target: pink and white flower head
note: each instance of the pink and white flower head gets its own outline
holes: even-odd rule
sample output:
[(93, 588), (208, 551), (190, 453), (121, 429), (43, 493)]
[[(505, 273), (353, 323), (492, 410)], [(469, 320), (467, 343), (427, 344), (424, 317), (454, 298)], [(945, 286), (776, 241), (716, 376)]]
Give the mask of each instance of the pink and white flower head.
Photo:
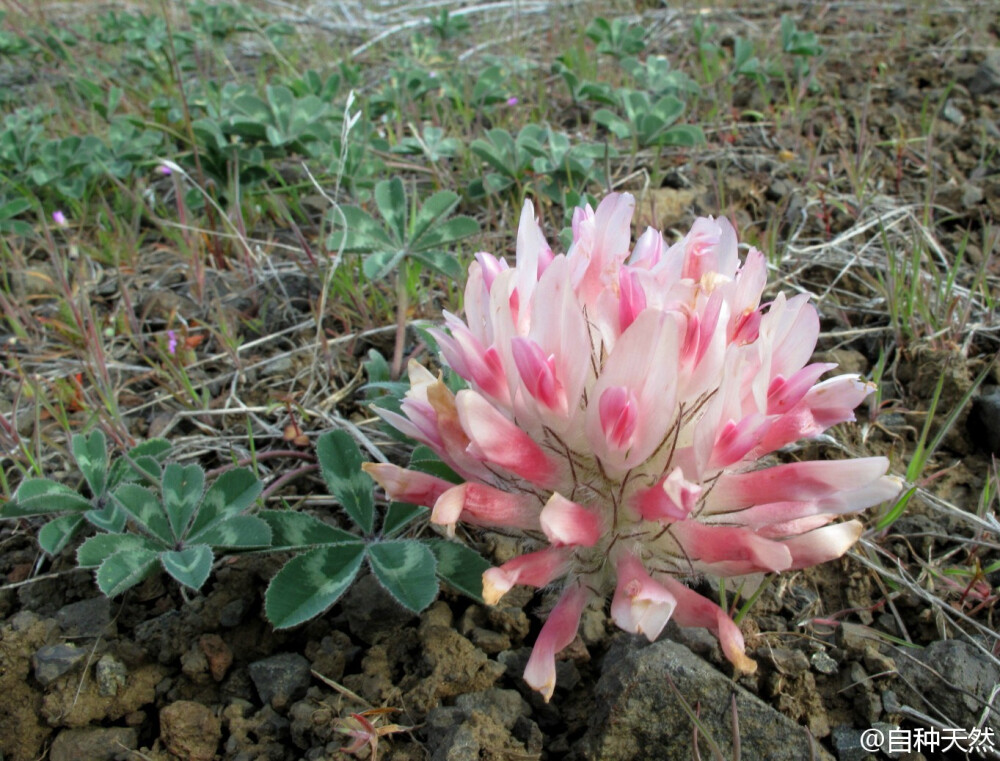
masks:
[(562, 594), (540, 633), (524, 678), (548, 700), (555, 686), (555, 655), (573, 640), (583, 609), (612, 595), (611, 616), (620, 628), (655, 640), (668, 621), (711, 628), (737, 671), (755, 671), (739, 629), (719, 605), (689, 589), (680, 579), (705, 576), (724, 577), (798, 569), (839, 557), (860, 537), (861, 522), (835, 520), (894, 497), (902, 487), (883, 458), (764, 464), (770, 452), (854, 418), (853, 411), (875, 387), (852, 374), (816, 382), (833, 364), (808, 363), (819, 335), (819, 318), (805, 295), (760, 303), (767, 275), (765, 257), (752, 247), (741, 263), (735, 231), (725, 219), (700, 218), (686, 237), (668, 248), (659, 232), (647, 228), (630, 252), (633, 196), (612, 193), (596, 208), (578, 209), (573, 218), (573, 242), (567, 254), (553, 255), (527, 201), (519, 224), (515, 267), (484, 253), (471, 264), (465, 296), (465, 320), (447, 314), (447, 332), (436, 332), (444, 360), (469, 386), (455, 393), (420, 365), (410, 364), (411, 387), (399, 413), (381, 412), (386, 421), (431, 448), (467, 482), (460, 485), (386, 464), (366, 467), (392, 498), (432, 507), (431, 520), (453, 533), (456, 522), (521, 532), (538, 539), (539, 548), (484, 573), (484, 599), (494, 605), (513, 585), (562, 586)]

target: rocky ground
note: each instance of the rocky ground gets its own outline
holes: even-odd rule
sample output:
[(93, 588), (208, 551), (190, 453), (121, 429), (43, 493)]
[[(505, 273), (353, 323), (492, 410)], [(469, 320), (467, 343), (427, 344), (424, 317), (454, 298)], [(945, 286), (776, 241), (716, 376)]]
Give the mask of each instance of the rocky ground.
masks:
[[(326, 614), (296, 630), (275, 632), (262, 615), (262, 594), (280, 559), (246, 556), (221, 562), (201, 594), (185, 601), (175, 585), (155, 576), (119, 600), (100, 597), (90, 572), (74, 568), (72, 549), (50, 561), (40, 557), (30, 522), (0, 523), (0, 757), (7, 761), (144, 759), (335, 760), (363, 720), (381, 729), (376, 755), (385, 761), (546, 759), (601, 760), (698, 758), (710, 758), (709, 737), (730, 757), (736, 728), (743, 759), (963, 758), (956, 749), (893, 755), (863, 748), (863, 730), (941, 726), (994, 731), (1000, 758), (1000, 701), (996, 604), (1000, 573), (975, 574), (1000, 558), (994, 502), (979, 506), (1000, 443), (1000, 377), (996, 365), (996, 315), (967, 305), (980, 297), (959, 289), (937, 328), (916, 316), (908, 327), (892, 323), (876, 286), (885, 256), (920, 239), (946, 263), (965, 250), (957, 284), (970, 289), (979, 271), (996, 301), (1000, 207), (1000, 47), (996, 28), (969, 30), (959, 10), (871, 13), (836, 3), (802, 23), (834, 48), (822, 68), (822, 88), (800, 111), (762, 124), (734, 123), (733, 139), (671, 168), (659, 189), (634, 183), (642, 211), (661, 228), (684, 227), (698, 214), (726, 212), (759, 246), (782, 244), (781, 274), (818, 294), (825, 326), (819, 349), (847, 370), (871, 374), (888, 344), (879, 410), (859, 410), (859, 423), (810, 448), (844, 447), (889, 455), (898, 473), (908, 464), (940, 377), (945, 376), (932, 436), (992, 361), (993, 369), (945, 435), (905, 515), (883, 532), (869, 531), (851, 557), (771, 582), (742, 623), (758, 672), (735, 682), (713, 636), (671, 625), (656, 644), (616, 631), (604, 611), (588, 611), (578, 639), (563, 653), (554, 699), (546, 704), (520, 678), (548, 599), (519, 588), (492, 609), (447, 591), (421, 616), (410, 616), (366, 577)], [(734, 112), (763, 109), (760, 92), (749, 86), (734, 93)], [(147, 416), (140, 426), (190, 438), (193, 429)], [(486, 557), (504, 557), (506, 539), (472, 534)], [(344, 383), (353, 375), (363, 346), (340, 358)], [(344, 415), (363, 420), (356, 394), (339, 401)], [(704, 730), (697, 732), (679, 697), (698, 713)], [(308, 286), (298, 307), (286, 300), (282, 308), (308, 312)], [(264, 367), (255, 378), (265, 385), (277, 370)]]

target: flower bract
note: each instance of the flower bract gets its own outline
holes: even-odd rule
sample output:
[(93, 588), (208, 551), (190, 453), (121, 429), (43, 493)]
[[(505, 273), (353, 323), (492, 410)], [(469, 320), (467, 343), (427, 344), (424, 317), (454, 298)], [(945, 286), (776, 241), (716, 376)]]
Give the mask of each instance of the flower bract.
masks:
[(434, 450), (463, 480), (459, 486), (434, 476), (383, 464), (366, 467), (391, 498), (432, 507), (431, 520), (452, 534), (458, 523), (516, 532), (537, 539), (537, 548), (483, 574), (484, 600), (495, 604), (514, 584), (563, 590), (538, 637), (524, 678), (548, 700), (555, 686), (555, 655), (574, 638), (583, 609), (611, 597), (611, 617), (620, 628), (655, 640), (670, 618), (682, 626), (709, 627), (738, 671), (753, 672), (741, 631), (723, 608), (689, 588), (685, 580), (795, 570), (839, 557), (861, 536), (861, 522), (838, 519), (896, 496), (901, 486), (882, 457), (780, 463), (773, 452), (854, 417), (853, 411), (875, 387), (852, 373), (818, 380), (836, 365), (809, 362), (819, 335), (819, 319), (806, 294), (761, 301), (767, 274), (765, 255), (752, 247), (741, 259), (735, 230), (725, 219), (699, 218), (685, 237), (671, 246), (651, 227), (631, 242), (632, 195), (612, 193), (597, 206), (575, 210), (572, 244), (566, 254), (553, 254), (528, 202), (524, 206), (517, 234), (515, 266), (484, 252), (469, 266), (463, 318), (445, 313), (445, 329), (435, 333), (444, 362), (468, 384), (457, 392), (416, 362), (409, 365), (410, 388), (399, 412), (379, 412), (390, 424)]

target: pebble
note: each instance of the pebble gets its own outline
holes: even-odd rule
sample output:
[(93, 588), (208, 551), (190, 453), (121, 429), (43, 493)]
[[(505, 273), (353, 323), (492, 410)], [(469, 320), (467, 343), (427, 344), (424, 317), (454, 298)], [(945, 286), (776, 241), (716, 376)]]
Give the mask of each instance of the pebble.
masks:
[(807, 656), (802, 651), (788, 648), (771, 648), (767, 654), (777, 670), (781, 673), (791, 676), (798, 676), (808, 671), (810, 663)]
[(962, 188), (961, 204), (966, 211), (971, 207), (979, 204), (984, 200), (985, 195), (982, 189), (978, 186), (971, 183), (965, 183)]
[(970, 93), (974, 95), (983, 95), (1000, 89), (1000, 50), (992, 50), (978, 66), (967, 86)]
[(838, 761), (866, 761), (873, 757), (862, 746), (862, 731), (848, 726), (838, 726), (831, 731), (831, 739)]
[(837, 630), (836, 637), (837, 645), (854, 655), (861, 655), (873, 647), (877, 647), (877, 643), (873, 638), (869, 628), (848, 622), (843, 622)]
[(825, 675), (831, 675), (837, 673), (838, 669), (838, 663), (825, 651), (819, 651), (814, 653), (810, 660), (813, 668), (818, 672)]
[(109, 598), (101, 596), (65, 605), (55, 614), (55, 618), (64, 635), (68, 637), (75, 637), (94, 638), (102, 636), (107, 637), (114, 637), (117, 632), (112, 629), (113, 625)]
[(983, 389), (973, 402), (972, 411), (968, 419), (967, 426), (970, 437), (976, 447), (988, 453), (1000, 455), (1000, 387), (994, 386), (987, 389)]
[(122, 687), (126, 684), (128, 672), (126, 666), (109, 654), (105, 654), (100, 658), (95, 666), (95, 679), (97, 683), (99, 695), (103, 697), (114, 697)]
[(942, 117), (949, 122), (956, 125), (961, 126), (965, 123), (965, 116), (957, 106), (949, 99), (945, 104), (942, 110)]
[(488, 629), (480, 627), (475, 627), (467, 635), (474, 645), (488, 655), (493, 655), (511, 649), (511, 641), (508, 635)]
[(233, 628), (239, 625), (244, 619), (250, 608), (250, 600), (243, 598), (238, 598), (226, 604), (221, 610), (219, 616), (219, 622), (222, 627), (229, 628)]
[[(596, 704), (586, 734), (578, 743), (578, 756), (605, 761), (627, 761), (646, 758), (671, 759), (691, 758), (691, 719), (676, 696), (678, 691), (692, 705), (701, 704), (700, 719), (706, 732), (722, 744), (724, 757), (733, 757), (726, 752), (733, 729), (730, 702), (735, 696), (743, 758), (773, 761), (799, 761), (810, 758), (810, 745), (803, 728), (734, 682), (728, 674), (715, 668), (680, 644), (665, 639), (643, 646), (637, 637), (617, 635), (601, 665), (601, 675), (595, 690)], [(821, 748), (815, 748), (815, 758), (820, 761), (832, 758)], [(664, 679), (664, 674), (672, 675), (673, 687)]]
[(387, 631), (397, 631), (398, 627), (412, 618), (413, 614), (398, 603), (378, 582), (372, 575), (365, 575), (358, 579), (340, 601), (351, 633), (354, 637), (368, 644), (373, 644), (379, 633)]
[(138, 749), (138, 731), (134, 728), (115, 727), (107, 728), (64, 729), (56, 736), (49, 750), (49, 761), (113, 761), (121, 756), (124, 751)]
[(224, 640), (218, 634), (206, 634), (199, 638), (199, 647), (206, 657), (210, 674), (217, 683), (222, 681), (233, 662), (233, 653)]
[(86, 656), (86, 651), (70, 643), (47, 645), (38, 649), (32, 657), (35, 678), (45, 687), (72, 670), (82, 662)]
[(171, 753), (187, 761), (212, 761), (215, 757), (222, 735), (221, 722), (210, 707), (191, 701), (177, 701), (160, 710), (160, 723), (161, 737), (167, 750)]
[(310, 662), (303, 656), (296, 653), (282, 653), (277, 655), (251, 663), (248, 668), (251, 679), (263, 703), (281, 710), (304, 695), (312, 680)]

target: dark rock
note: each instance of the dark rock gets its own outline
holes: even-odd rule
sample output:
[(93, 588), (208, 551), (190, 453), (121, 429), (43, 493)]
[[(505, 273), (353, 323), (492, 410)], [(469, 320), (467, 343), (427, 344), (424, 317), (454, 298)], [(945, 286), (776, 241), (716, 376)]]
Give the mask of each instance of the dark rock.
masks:
[(111, 616), (110, 600), (106, 597), (101, 596), (66, 605), (57, 612), (55, 616), (57, 622), (65, 637), (79, 637), (90, 638), (103, 637), (108, 638), (116, 636), (117, 632)]
[(1000, 89), (1000, 50), (995, 50), (990, 52), (984, 60), (980, 63), (972, 77), (967, 84), (967, 88), (972, 95), (983, 95)]
[[(995, 663), (969, 643), (958, 640), (941, 640), (932, 643), (914, 655), (912, 650), (896, 649), (894, 661), (902, 679), (895, 686), (899, 701), (919, 711), (945, 717), (955, 726), (966, 727), (980, 726), (980, 719), (995, 687), (1000, 681), (1000, 670)], [(994, 709), (986, 721), (987, 726), (992, 728), (994, 735), (1000, 735), (1000, 714)]]
[(220, 697), (225, 700), (239, 700), (252, 703), (255, 697), (255, 690), (247, 666), (231, 669), (220, 686)]
[(271, 657), (251, 663), (248, 668), (250, 676), (263, 703), (280, 710), (303, 696), (311, 683), (311, 665), (305, 657), (296, 653), (282, 653)]
[(232, 628), (237, 626), (243, 621), (251, 606), (251, 601), (244, 598), (240, 598), (231, 601), (221, 608), (219, 616), (219, 621), (220, 625), (226, 628)]
[(495, 688), (479, 692), (462, 695), (456, 699), (455, 706), (468, 715), (478, 712), (488, 715), (498, 722), (508, 727), (512, 727), (519, 717), (529, 715), (530, 707), (516, 691)]
[[(678, 692), (689, 704), (700, 703), (700, 720), (724, 753), (731, 746), (733, 733), (731, 699), (735, 696), (743, 758), (766, 758), (772, 761), (798, 761), (811, 756), (810, 739), (803, 728), (771, 708), (683, 646), (665, 639), (646, 646), (639, 637), (619, 636), (613, 643), (605, 658), (595, 693), (597, 706), (590, 728), (580, 744), (582, 758), (606, 761), (633, 761), (693, 757), (692, 723), (678, 698)], [(817, 759), (830, 759), (829, 754), (816, 746), (812, 751)], [(669, 675), (676, 689), (676, 693), (664, 675)]]
[(995, 386), (984, 388), (974, 400), (967, 424), (967, 428), (971, 441), (977, 448), (989, 453), (1000, 455), (1000, 387)]
[(177, 701), (160, 710), (160, 723), (161, 737), (167, 750), (171, 753), (187, 761), (213, 761), (222, 737), (221, 721), (209, 707), (190, 701)]
[(35, 678), (44, 686), (48, 686), (60, 677), (74, 669), (85, 659), (87, 651), (69, 643), (48, 645), (38, 649), (33, 656), (32, 660)]
[(426, 726), (432, 761), (459, 761), (466, 759), (483, 757), (482, 753), (518, 755), (533, 752), (532, 748), (513, 734), (514, 728), (532, 744), (542, 737), (536, 727), (532, 730), (533, 722), (525, 723), (531, 708), (515, 690), (490, 689), (484, 691), (462, 695), (457, 698), (454, 706), (433, 708), (427, 715)]
[(180, 611), (169, 611), (151, 619), (143, 622), (135, 627), (134, 634), (136, 642), (141, 645), (148, 654), (163, 664), (168, 664), (176, 660), (186, 650), (187, 644), (192, 640), (193, 631), (187, 631)]
[[(499, 653), (496, 660), (507, 672), (516, 676), (519, 689), (523, 687), (526, 694), (534, 698), (539, 697), (520, 678), (526, 667), (532, 651), (532, 647), (524, 647), (514, 650), (510, 650)], [(556, 684), (555, 689), (557, 694), (563, 693), (570, 690), (580, 682), (581, 676), (576, 664), (571, 660), (556, 660)], [(539, 699), (539, 709), (543, 705)]]
[(834, 727), (831, 733), (831, 739), (838, 761), (867, 761), (874, 758), (863, 746), (862, 739), (862, 731), (846, 726)]
[(373, 644), (380, 633), (396, 629), (414, 616), (397, 602), (392, 597), (378, 582), (373, 576), (368, 575), (359, 579), (351, 588), (343, 599), (342, 604), (351, 634), (365, 643)]
[(138, 749), (138, 732), (135, 728), (113, 727), (103, 728), (66, 729), (58, 734), (53, 742), (49, 752), (49, 761), (112, 761), (128, 751)]

